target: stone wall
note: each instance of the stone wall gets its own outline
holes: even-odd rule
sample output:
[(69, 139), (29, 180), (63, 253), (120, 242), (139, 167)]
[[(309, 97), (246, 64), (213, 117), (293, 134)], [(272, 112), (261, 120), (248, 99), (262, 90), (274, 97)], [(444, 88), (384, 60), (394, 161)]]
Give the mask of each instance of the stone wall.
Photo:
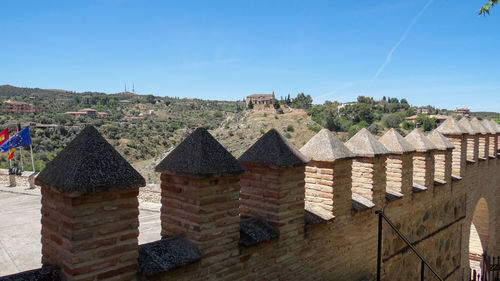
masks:
[[(57, 177), (56, 172), (39, 180), (45, 185), (42, 196), (42, 236), (44, 265), (57, 265), (69, 280), (103, 277), (113, 280), (375, 280), (377, 269), (377, 248), (379, 216), (374, 212), (381, 210), (408, 239), (444, 280), (466, 280), (469, 276), (469, 240), (473, 218), (480, 221), (480, 241), (490, 255), (500, 255), (500, 224), (496, 221), (500, 214), (500, 161), (498, 157), (466, 162), (467, 134), (448, 137), (454, 145), (454, 150), (409, 152), (397, 155), (390, 149), (383, 152), (375, 139), (369, 139), (374, 153), (334, 154), (344, 144), (332, 142), (336, 146), (329, 157), (306, 157), (274, 130), (267, 133), (237, 161), (206, 130), (198, 129), (159, 164), (156, 170), (161, 173), (162, 240), (137, 246), (137, 190), (115, 190), (127, 185), (129, 175), (120, 173), (121, 184), (110, 183), (108, 177), (82, 174), (79, 179), (91, 178), (92, 188), (85, 188), (89, 194), (75, 196), (71, 183)], [(383, 221), (381, 280), (417, 280), (420, 276), (420, 260), (387, 224)], [(52, 189), (58, 186), (52, 179), (60, 181), (69, 187), (61, 194)], [(92, 274), (81, 274), (77, 269), (91, 266)], [(60, 228), (54, 227), (54, 216), (65, 221)], [(85, 228), (77, 228), (87, 224), (96, 231), (89, 236)], [(101, 181), (110, 186), (110, 191), (95, 191), (102, 186)], [(429, 269), (425, 269), (426, 280), (434, 280)], [(133, 260), (139, 251), (137, 275)], [(137, 179), (133, 187), (141, 185), (143, 180)], [(118, 263), (121, 258), (125, 259), (124, 268)], [(115, 165), (106, 157), (106, 166)], [(481, 199), (487, 204), (476, 208)], [(87, 138), (95, 140), (97, 131)], [(91, 249), (81, 248), (86, 244), (93, 245)], [(98, 165), (102, 159), (96, 157), (95, 161)], [(476, 209), (482, 210), (482, 214), (474, 213)], [(120, 210), (123, 202), (126, 212)]]

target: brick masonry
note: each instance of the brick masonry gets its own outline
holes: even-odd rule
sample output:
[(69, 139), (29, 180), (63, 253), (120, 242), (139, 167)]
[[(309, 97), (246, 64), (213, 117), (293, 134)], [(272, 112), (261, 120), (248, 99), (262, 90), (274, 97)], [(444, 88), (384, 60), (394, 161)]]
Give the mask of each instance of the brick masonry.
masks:
[(118, 190), (95, 193), (90, 195), (72, 196), (42, 185), (41, 189), (42, 195), (42, 264), (59, 266), (66, 280), (135, 280), (138, 254), (138, 202), (137, 197), (139, 189), (125, 190)]
[[(375, 208), (354, 212), (344, 198), (349, 196), (349, 182), (340, 180), (336, 186), (335, 175), (343, 179), (342, 172), (349, 176), (349, 169), (339, 168), (337, 175), (333, 163), (311, 161), (305, 169), (305, 205), (313, 205), (334, 214), (335, 218), (318, 225), (305, 225), (303, 235), (282, 237), (250, 247), (241, 249), (239, 255), (230, 258), (223, 264), (213, 264), (207, 267), (192, 265), (156, 276), (149, 280), (188, 280), (201, 279), (209, 272), (213, 272), (212, 278), (219, 280), (373, 280), (376, 272), (377, 238), (377, 217), (373, 210), (381, 209), (415, 245), (442, 277), (448, 280), (464, 280), (468, 277), (469, 259), (469, 236), (475, 207), (480, 198), (486, 198), (490, 215), (487, 248), (490, 254), (500, 254), (499, 238), (494, 234), (500, 230), (494, 217), (500, 214), (496, 206), (500, 197), (494, 190), (500, 186), (499, 167), (496, 159), (466, 164), (465, 159), (467, 148), (465, 135), (453, 139), (459, 153), (448, 150), (434, 151), (434, 161), (423, 159), (425, 175), (433, 175), (437, 179), (446, 180), (444, 184), (432, 187), (423, 192), (415, 193), (411, 191), (414, 162), (410, 160), (414, 154), (395, 155), (373, 158), (354, 158), (352, 166), (352, 192), (358, 192), (375, 201)], [(419, 261), (388, 226), (384, 224), (382, 280), (417, 280), (420, 275)], [(390, 202), (378, 195), (384, 194), (386, 172), (387, 168), (387, 188), (401, 190), (404, 197)], [(257, 172), (260, 178), (277, 176), (276, 170), (262, 169)], [(242, 187), (260, 180), (247, 174), (240, 183)], [(452, 166), (457, 176), (462, 175), (462, 179), (451, 180)], [(244, 207), (241, 212), (250, 212), (250, 208)], [(427, 176), (428, 182), (434, 177)], [(431, 276), (427, 269), (426, 276)], [(452, 157), (456, 162), (453, 166)]]
[[(199, 248), (202, 258), (197, 262), (150, 277), (136, 277), (137, 257), (137, 190), (109, 191), (76, 197), (42, 186), (42, 248), (44, 264), (57, 264), (69, 280), (144, 280), (374, 280), (376, 271), (378, 218), (374, 211), (382, 209), (400, 231), (407, 237), (445, 280), (465, 280), (469, 275), (470, 248), (481, 247), (493, 255), (500, 255), (500, 223), (496, 221), (500, 214), (500, 164), (498, 158), (487, 158), (483, 161), (467, 162), (467, 134), (447, 137), (455, 146), (454, 151), (436, 151), (433, 159), (424, 155), (411, 154), (359, 157), (349, 160), (327, 163), (312, 161), (305, 167), (279, 167), (268, 165), (245, 164), (246, 172), (241, 175), (188, 176), (177, 173), (162, 173), (162, 236), (177, 235), (187, 238)], [(420, 275), (420, 263), (416, 257), (386, 224), (383, 224), (382, 280), (417, 280)], [(240, 215), (259, 216), (280, 229), (278, 238), (247, 247), (238, 244)], [(411, 190), (415, 167), (421, 168), (424, 176), (416, 175), (425, 181), (444, 178), (446, 183), (430, 187), (425, 191), (416, 193)], [(332, 213), (335, 217), (316, 224), (306, 224), (304, 209), (308, 205)], [(374, 207), (356, 211), (349, 202), (352, 193), (358, 193), (374, 203)], [(387, 189), (400, 189), (403, 197), (386, 201)], [(473, 223), (480, 239), (470, 237)], [(451, 178), (451, 173), (462, 178)], [(430, 271), (424, 272), (430, 280)]]

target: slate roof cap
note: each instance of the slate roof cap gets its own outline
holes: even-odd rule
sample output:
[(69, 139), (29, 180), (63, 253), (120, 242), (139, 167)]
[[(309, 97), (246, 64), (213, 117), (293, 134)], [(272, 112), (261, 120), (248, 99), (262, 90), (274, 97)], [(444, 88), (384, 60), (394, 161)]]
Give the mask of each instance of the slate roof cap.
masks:
[(362, 128), (361, 130), (345, 143), (346, 147), (352, 151), (356, 156), (361, 157), (374, 157), (379, 155), (388, 154), (389, 152), (382, 143), (375, 139), (375, 138), (366, 128)]
[(414, 147), (403, 137), (394, 129), (392, 128), (387, 132), (380, 138), (379, 137), (379, 142), (383, 144), (390, 153), (395, 154), (402, 154), (414, 152), (416, 151)]
[(3, 276), (0, 277), (0, 281), (62, 281), (60, 270), (55, 266), (42, 266), (42, 268), (21, 272), (15, 274)]
[(493, 120), (488, 121), (490, 122), (492, 126), (498, 134), (499, 132), (500, 134), (500, 124), (499, 124)]
[(301, 153), (311, 160), (318, 161), (334, 161), (340, 159), (346, 159), (355, 157), (355, 155), (332, 133), (328, 129), (323, 129), (310, 139), (300, 150)]
[(461, 135), (467, 133), (463, 127), (462, 128), (455, 119), (452, 118), (445, 120), (437, 129), (439, 132), (445, 135)]
[(139, 256), (138, 260), (139, 266), (139, 272), (140, 272), (147, 276), (151, 276), (168, 271), (172, 269), (186, 265), (197, 261), (201, 258), (200, 253), (196, 246), (187, 240), (183, 238), (175, 236), (168, 236), (170, 237), (165, 237), (160, 240), (140, 245), (139, 246)]
[(279, 237), (279, 229), (272, 225), (266, 221), (260, 218), (254, 217), (241, 217), (240, 224), (240, 237), (239, 244), (245, 246), (250, 246), (255, 245), (261, 242), (270, 240)]
[(487, 127), (486, 129), (480, 120), (479, 120), (475, 117), (471, 119), (471, 123), (476, 126), (481, 134), (487, 134), (488, 132)]
[(282, 167), (305, 166), (308, 162), (306, 157), (290, 143), (279, 133), (275, 129), (271, 129), (258, 140), (246, 151), (242, 154), (238, 160), (242, 163), (252, 163), (272, 165)]
[(436, 150), (437, 148), (419, 129), (415, 129), (409, 133), (405, 138), (416, 150), (418, 152), (425, 152), (433, 150)]
[(438, 150), (443, 150), (452, 149), (456, 147), (446, 138), (446, 137), (436, 130), (432, 130), (427, 136), (429, 140), (433, 143)]
[(51, 161), (47, 165), (45, 169), (41, 171), (35, 179), (36, 185), (46, 185), (57, 189), (62, 192), (83, 194), (114, 189), (122, 189), (135, 188), (145, 186), (145, 180), (99, 133), (94, 127), (88, 126), (83, 130)]
[(198, 128), (192, 133), (172, 151), (156, 166), (155, 171), (161, 173), (168, 172), (181, 174), (202, 176), (209, 175), (236, 174), (244, 173), (244, 169), (234, 156), (230, 153), (204, 128)]
[(482, 120), (482, 122), (481, 122), (483, 126), (484, 126), (488, 133), (496, 134), (496, 130), (488, 120)]
[(476, 127), (478, 126), (473, 125), (469, 119), (464, 117), (459, 120), (458, 123), (467, 133), (471, 135), (475, 135), (479, 133), (479, 128)]

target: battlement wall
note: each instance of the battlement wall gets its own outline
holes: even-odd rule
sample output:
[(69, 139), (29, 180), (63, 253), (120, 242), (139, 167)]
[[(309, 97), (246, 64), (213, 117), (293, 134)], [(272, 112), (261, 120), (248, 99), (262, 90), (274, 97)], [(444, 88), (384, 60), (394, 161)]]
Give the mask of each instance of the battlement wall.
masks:
[[(487, 203), (487, 231), (481, 233), (484, 250), (493, 255), (500, 255), (500, 224), (495, 221), (500, 214), (500, 165), (498, 155), (498, 131), (473, 135), (451, 120), (427, 136), (415, 130), (404, 138), (392, 130), (378, 140), (364, 129), (344, 144), (326, 130), (322, 130), (299, 151), (274, 129), (266, 133), (237, 160), (228, 152), (204, 129), (197, 129), (155, 168), (161, 175), (161, 240), (137, 246), (137, 190), (145, 181), (102, 138), (93, 128), (86, 129), (35, 179), (42, 189), (42, 195), (58, 194), (42, 199), (42, 220), (43, 264), (54, 266), (66, 280), (238, 280), (374, 280), (377, 268), (378, 210), (382, 210), (445, 280), (467, 280), (469, 273), (469, 236), (476, 206), (483, 198)], [(420, 277), (420, 261), (385, 222), (382, 233), (382, 280), (412, 280)], [(98, 144), (104, 150), (97, 153), (88, 147), (90, 139), (99, 139)], [(74, 162), (82, 156), (71, 157), (72, 153), (87, 153), (86, 164)], [(62, 166), (72, 171), (70, 175), (59, 175)], [(97, 174), (93, 171), (104, 171), (113, 167), (113, 174)], [(60, 226), (51, 222), (59, 217), (65, 218)], [(431, 274), (427, 269), (425, 275), (432, 281)]]

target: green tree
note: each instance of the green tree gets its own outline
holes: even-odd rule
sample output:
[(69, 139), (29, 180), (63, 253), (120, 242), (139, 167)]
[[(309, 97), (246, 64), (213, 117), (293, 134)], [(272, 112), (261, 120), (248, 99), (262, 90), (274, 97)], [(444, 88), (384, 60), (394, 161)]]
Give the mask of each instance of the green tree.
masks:
[(498, 0), (491, 0), (487, 2), (479, 9), (478, 15), (485, 15), (490, 13), (490, 8), (498, 4)]
[(311, 96), (310, 95), (306, 95), (303, 93), (299, 93), (296, 98), (295, 97), (292, 101), (292, 107), (302, 109), (307, 109), (311, 107), (313, 101)]
[(382, 122), (383, 120), (384, 125), (389, 128), (398, 128), (401, 122), (402, 122), (402, 117), (397, 114), (388, 114), (384, 116)]
[(406, 120), (405, 119), (402, 123), (402, 128), (406, 130), (413, 130), (415, 128), (415, 124), (412, 122), (410, 122)]
[(247, 107), (249, 108), (247, 109), (253, 109), (254, 107), (253, 102), (250, 100)]
[(280, 108), (280, 104), (278, 100), (277, 99), (273, 99), (273, 105), (274, 109), (278, 109)]
[(419, 114), (416, 121), (417, 124), (424, 132), (429, 131), (437, 127), (436, 120), (435, 118), (429, 118), (427, 115)]

